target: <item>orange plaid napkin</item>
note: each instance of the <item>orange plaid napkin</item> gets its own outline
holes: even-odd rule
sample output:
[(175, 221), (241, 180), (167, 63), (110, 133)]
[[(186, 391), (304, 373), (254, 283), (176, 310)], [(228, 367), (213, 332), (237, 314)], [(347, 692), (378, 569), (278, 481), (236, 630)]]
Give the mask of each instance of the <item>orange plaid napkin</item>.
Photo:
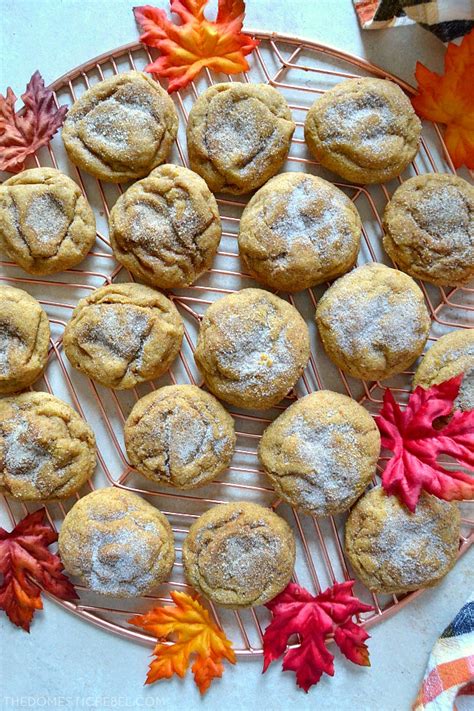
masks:
[(474, 708), (474, 596), (466, 603), (443, 633), (436, 643), (431, 653), (421, 689), (413, 706), (413, 711), (466, 711)]

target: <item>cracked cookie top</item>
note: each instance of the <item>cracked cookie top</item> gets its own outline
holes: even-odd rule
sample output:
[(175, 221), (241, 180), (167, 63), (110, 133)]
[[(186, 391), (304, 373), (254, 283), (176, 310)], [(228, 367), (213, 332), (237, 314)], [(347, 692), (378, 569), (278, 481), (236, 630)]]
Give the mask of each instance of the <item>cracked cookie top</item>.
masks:
[(269, 509), (253, 503), (242, 502), (217, 505), (207, 511), (192, 525), (183, 545), (183, 561), (186, 578), (189, 584), (213, 602), (225, 607), (238, 608), (252, 607), (269, 601), (282, 591), (291, 579), (295, 560), (295, 541), (291, 530), (286, 521)]
[(187, 144), (191, 168), (202, 176), (212, 191), (239, 194), (247, 193), (261, 186), (280, 169), (286, 159), (295, 127), (289, 107), (281, 94), (270, 85), (233, 82), (219, 84), (209, 87), (195, 102), (190, 112), (187, 127)]
[(45, 392), (27, 392), (15, 397), (0, 399), (0, 490), (19, 500), (40, 501), (66, 498), (77, 491), (93, 474), (96, 461), (94, 434), (88, 424), (68, 404)]
[(240, 255), (252, 275), (259, 281), (272, 288), (288, 291), (299, 291), (335, 278), (349, 270), (355, 263), (360, 246), (361, 222), (354, 204), (344, 193), (327, 181), (310, 174), (293, 172), (277, 175), (256, 192), (244, 210), (240, 221), (239, 244)]
[(347, 396), (329, 391), (319, 391), (299, 399), (274, 421), (265, 431), (259, 445), (259, 458), (278, 495), (292, 505), (308, 513), (320, 516), (328, 516), (347, 510), (362, 493), (375, 474), (380, 448), (380, 435), (373, 419), (363, 407)]
[(439, 285), (461, 286), (474, 277), (474, 187), (464, 180), (454, 175), (434, 173), (412, 177), (399, 186), (385, 209), (383, 222), (385, 250), (401, 269), (412, 276)]
[(193, 385), (176, 385), (161, 388), (140, 399), (133, 408), (125, 424), (125, 445), (130, 462), (138, 471), (151, 480), (183, 489), (195, 488), (213, 479), (229, 465), (235, 446), (234, 420), (213, 396)]
[(117, 201), (111, 211), (109, 223), (111, 243), (116, 259), (138, 277), (151, 284), (165, 289), (189, 285), (211, 266), (221, 238), (221, 224), (216, 200), (201, 177), (186, 168), (168, 164), (156, 168), (149, 176), (130, 187)]
[(39, 378), (47, 364), (50, 333), (48, 317), (36, 299), (23, 290), (7, 286), (0, 286), (0, 394), (12, 393), (26, 388)]
[(341, 82), (317, 99), (308, 112), (305, 124), (305, 140), (311, 152), (322, 165), (349, 181), (359, 183), (379, 183), (388, 181), (403, 172), (418, 152), (421, 130), (421, 123), (414, 111), (408, 98), (397, 84), (387, 80), (370, 78), (359, 78)]
[(168, 578), (174, 563), (174, 541), (171, 527), (165, 516), (156, 508), (133, 492), (112, 487), (97, 490), (81, 498), (67, 514), (60, 529), (58, 543), (61, 559), (67, 572), (73, 576), (77, 576), (91, 590), (97, 593), (122, 598), (135, 597), (149, 592), (160, 583)]
[(450, 332), (440, 337), (429, 349), (425, 354), (414, 376), (413, 387), (420, 386), (427, 388), (445, 381), (459, 375), (464, 374), (457, 398), (454, 403), (454, 408), (465, 411), (474, 409), (474, 329), (463, 329)]
[(98, 289), (86, 298), (79, 301), (65, 330), (63, 340), (65, 353), (73, 366), (104, 386), (116, 389), (132, 388), (138, 383), (159, 377), (167, 370), (179, 352), (184, 329), (181, 317), (173, 303), (162, 294), (148, 287), (134, 284), (111, 284)]
[(67, 176), (52, 168), (37, 168), (23, 171), (5, 181), (0, 187), (0, 246), (16, 263), (29, 273), (42, 275), (60, 272), (78, 264), (87, 254), (95, 240), (95, 218), (92, 210), (77, 184)]
[(305, 322), (297, 310), (287, 302), (264, 290), (249, 288), (226, 296), (213, 303), (207, 310), (201, 322), (195, 354), (196, 363), (209, 389), (214, 395), (234, 405), (250, 408), (263, 409), (271, 407), (283, 399), (298, 380), (309, 358), (309, 333)]
[(349, 514), (345, 528), (345, 550), (351, 565), (359, 579), (372, 591), (383, 593), (401, 593), (435, 585), (454, 566), (458, 553), (460, 534), (460, 512), (456, 502), (448, 502), (423, 492), (417, 504), (416, 512), (412, 513), (394, 496), (388, 496), (382, 487), (374, 487), (359, 500)]
[(154, 79), (142, 72), (130, 71), (99, 82), (86, 91), (74, 104), (68, 112), (62, 131), (64, 145), (71, 161), (96, 177), (108, 182), (123, 182), (144, 176), (167, 159), (178, 130), (178, 117), (173, 102), (167, 93)]
[(356, 269), (340, 278), (327, 290), (318, 303), (316, 310), (316, 322), (326, 353), (333, 362), (350, 375), (368, 380), (377, 380), (402, 372), (420, 355), (428, 338), (430, 319), (422, 292), (410, 276), (379, 263), (370, 263)]

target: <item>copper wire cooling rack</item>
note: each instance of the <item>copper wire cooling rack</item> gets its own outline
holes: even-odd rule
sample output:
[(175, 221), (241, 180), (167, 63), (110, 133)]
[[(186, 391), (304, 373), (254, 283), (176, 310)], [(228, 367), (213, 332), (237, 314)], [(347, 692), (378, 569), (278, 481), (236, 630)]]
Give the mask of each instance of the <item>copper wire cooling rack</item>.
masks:
[[(137, 399), (156, 387), (172, 383), (201, 383), (192, 357), (199, 321), (207, 306), (222, 295), (255, 284), (241, 269), (236, 241), (239, 219), (246, 200), (217, 197), (223, 224), (223, 237), (213, 269), (193, 286), (170, 294), (186, 323), (183, 351), (168, 373), (158, 381), (142, 385), (132, 391), (116, 392), (102, 388), (72, 369), (63, 353), (62, 332), (77, 301), (105, 283), (132, 280), (131, 275), (114, 261), (108, 241), (107, 220), (111, 206), (127, 186), (104, 184), (79, 170), (67, 161), (59, 135), (48, 146), (40, 150), (30, 165), (59, 167), (79, 183), (96, 213), (98, 231), (95, 248), (79, 267), (47, 279), (32, 278), (10, 262), (2, 262), (2, 280), (26, 290), (37, 297), (49, 314), (52, 333), (48, 367), (35, 388), (49, 391), (69, 402), (93, 425), (98, 441), (98, 468), (93, 480), (76, 497), (96, 487), (111, 485), (137, 492), (158, 506), (168, 516), (176, 536), (177, 560), (171, 579), (153, 595), (131, 600), (116, 600), (99, 596), (78, 585), (79, 602), (56, 601), (65, 608), (102, 628), (150, 645), (154, 639), (131, 628), (127, 622), (131, 615), (170, 600), (169, 589), (187, 589), (180, 560), (181, 542), (191, 523), (213, 504), (238, 500), (251, 500), (272, 506), (291, 523), (297, 542), (297, 562), (294, 580), (315, 592), (351, 576), (341, 544), (344, 516), (320, 519), (300, 514), (278, 500), (258, 466), (256, 450), (262, 430), (295, 398), (323, 387), (350, 395), (373, 412), (378, 411), (385, 386), (391, 386), (400, 402), (404, 402), (410, 389), (412, 371), (387, 381), (367, 383), (347, 377), (326, 358), (313, 323), (314, 307), (324, 290), (323, 286), (292, 296), (280, 293), (300, 310), (311, 330), (312, 353), (308, 367), (288, 400), (268, 412), (255, 414), (231, 408), (238, 435), (236, 453), (228, 471), (219, 480), (188, 494), (157, 487), (134, 472), (126, 460), (123, 441), (123, 423)], [(360, 76), (389, 77), (410, 94), (414, 90), (403, 81), (368, 62), (332, 48), (298, 38), (262, 32), (250, 32), (262, 41), (252, 57), (250, 73), (231, 77), (204, 72), (188, 89), (173, 95), (180, 118), (180, 129), (171, 162), (187, 165), (184, 130), (189, 110), (197, 96), (212, 83), (223, 81), (268, 82), (287, 98), (297, 126), (285, 170), (310, 171), (333, 180), (306, 152), (303, 136), (305, 114), (316, 97), (342, 79)], [(420, 153), (398, 181), (369, 187), (336, 183), (355, 202), (364, 224), (362, 245), (358, 265), (375, 260), (391, 264), (381, 246), (381, 214), (388, 199), (402, 180), (414, 174), (432, 172), (455, 172), (436, 125), (424, 124)], [(58, 104), (72, 104), (87, 88), (103, 78), (132, 69), (142, 69), (155, 56), (140, 44), (130, 44), (91, 60), (60, 78), (52, 85)], [(452, 328), (467, 328), (473, 325), (474, 289), (431, 287), (420, 282), (432, 320), (431, 342)], [(262, 632), (269, 618), (265, 608), (242, 611), (217, 610), (211, 605), (212, 614), (233, 642), (238, 655), (259, 655), (262, 650)], [(401, 597), (372, 595), (357, 582), (356, 593), (376, 608), (361, 620), (370, 626), (409, 603), (421, 591)], [(77, 498), (47, 504), (47, 516), (56, 529)], [(35, 507), (4, 498), (5, 511), (13, 524)], [(459, 550), (462, 555), (473, 540), (472, 526), (466, 517)]]

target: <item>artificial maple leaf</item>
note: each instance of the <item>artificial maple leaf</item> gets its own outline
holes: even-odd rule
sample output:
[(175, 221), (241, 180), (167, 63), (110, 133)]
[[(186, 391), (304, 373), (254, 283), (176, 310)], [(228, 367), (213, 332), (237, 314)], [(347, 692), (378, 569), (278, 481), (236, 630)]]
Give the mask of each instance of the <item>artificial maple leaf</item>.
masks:
[(58, 556), (48, 551), (47, 547), (58, 539), (57, 533), (48, 525), (44, 525), (45, 510), (44, 508), (24, 517), (10, 533), (0, 527), (0, 571), (3, 575), (3, 582), (0, 588), (0, 609), (4, 610), (12, 623), (28, 631), (35, 611), (43, 607), (40, 595), (41, 590), (40, 586), (57, 597), (66, 600), (79, 599), (72, 584), (62, 572), (63, 566)]
[(422, 118), (447, 125), (444, 138), (447, 149), (456, 168), (464, 164), (470, 169), (474, 169), (474, 93), (472, 84), (474, 75), (474, 29), (462, 39), (460, 46), (452, 43), (448, 44), (445, 57), (445, 71), (443, 75), (432, 72), (419, 62), (417, 62), (415, 74), (419, 86), (417, 95), (412, 98), (413, 107)]
[[(326, 641), (329, 635), (333, 635), (336, 643), (342, 652), (350, 661), (363, 666), (370, 666), (368, 650), (365, 642), (369, 637), (368, 633), (361, 627), (352, 621), (352, 616), (374, 609), (353, 596), (353, 579), (343, 583), (336, 583), (325, 591), (315, 596), (311, 595), (307, 590), (294, 583), (289, 583), (285, 590), (266, 605), (273, 615), (273, 619), (265, 631), (263, 639), (264, 655), (263, 673), (267, 670), (270, 663), (283, 655), (283, 669), (295, 671), (297, 685), (307, 692), (311, 686), (318, 683), (323, 672), (333, 676), (334, 672), (333, 656), (326, 647)], [(299, 635), (301, 643), (297, 647), (287, 648), (288, 641), (294, 635)]]
[(260, 42), (241, 32), (245, 11), (245, 4), (243, 0), (219, 0), (216, 21), (208, 21), (203, 13), (208, 0), (170, 0), (171, 11), (179, 16), (183, 24), (177, 25), (168, 19), (164, 10), (147, 5), (134, 8), (134, 13), (138, 26), (143, 32), (139, 39), (143, 43), (160, 50), (161, 56), (144, 69), (149, 72), (169, 79), (168, 93), (186, 86), (205, 67), (228, 74), (248, 71), (249, 66), (245, 56), (252, 52)]
[(63, 123), (67, 110), (67, 106), (56, 107), (53, 92), (46, 88), (40, 73), (36, 71), (31, 78), (22, 97), (25, 107), (24, 112), (16, 113), (14, 107), (17, 98), (11, 88), (7, 88), (6, 98), (0, 94), (0, 170), (12, 172), (20, 172), (24, 167), (25, 159), (47, 143)]
[(446, 501), (474, 498), (474, 478), (465, 472), (445, 470), (437, 461), (439, 454), (449, 455), (465, 466), (474, 465), (474, 411), (466, 412), (455, 410), (447, 424), (440, 428), (433, 428), (433, 421), (451, 414), (453, 405), (458, 394), (463, 374), (425, 390), (420, 385), (410, 395), (406, 409), (402, 411), (388, 388), (385, 392), (383, 406), (375, 420), (382, 435), (381, 441), (383, 447), (393, 452), (394, 456), (389, 460), (382, 477), (382, 483), (387, 493), (395, 495), (414, 513), (422, 489)]
[(146, 683), (150, 684), (160, 679), (170, 678), (174, 673), (183, 678), (190, 663), (191, 656), (196, 655), (192, 668), (195, 682), (202, 695), (208, 689), (214, 678), (221, 677), (224, 670), (223, 659), (227, 659), (230, 663), (235, 664), (235, 654), (229, 641), (224, 634), (212, 621), (208, 611), (195, 599), (183, 592), (171, 591), (171, 596), (175, 605), (156, 607), (144, 615), (134, 616), (129, 622), (150, 632), (159, 639), (166, 639), (172, 635), (176, 640), (170, 644), (159, 642), (152, 651), (156, 658), (150, 663)]

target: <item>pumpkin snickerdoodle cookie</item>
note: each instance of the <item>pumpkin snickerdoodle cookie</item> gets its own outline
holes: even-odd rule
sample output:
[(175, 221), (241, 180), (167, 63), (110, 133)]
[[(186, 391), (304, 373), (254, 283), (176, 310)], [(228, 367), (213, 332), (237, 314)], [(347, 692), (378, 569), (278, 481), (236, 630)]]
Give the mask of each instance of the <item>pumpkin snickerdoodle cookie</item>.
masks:
[(74, 367), (102, 385), (115, 389), (130, 389), (141, 382), (157, 378), (167, 370), (179, 352), (184, 330), (182, 320), (174, 304), (161, 293), (143, 285), (119, 283), (108, 285), (98, 289), (78, 303), (64, 332), (63, 342), (66, 355)]
[(360, 496), (374, 475), (380, 450), (380, 435), (373, 419), (363, 407), (347, 396), (329, 391), (318, 391), (300, 399), (292, 405), (269, 426), (264, 433), (259, 446), (259, 458), (278, 495), (293, 506), (311, 514), (326, 516), (345, 511)]
[(246, 408), (263, 409), (271, 407), (283, 399), (298, 380), (309, 358), (309, 335), (307, 326), (300, 314), (292, 305), (267, 291), (250, 288), (226, 296), (213, 303), (207, 310), (201, 322), (195, 356), (196, 363), (208, 388), (213, 394), (229, 403)]
[(0, 286), (0, 394), (12, 393), (26, 388), (39, 378), (47, 364), (50, 333), (48, 317), (36, 299), (23, 290), (7, 286)]
[(191, 168), (202, 176), (212, 191), (239, 194), (247, 193), (261, 186), (280, 169), (286, 159), (295, 127), (288, 104), (280, 93), (270, 85), (233, 82), (212, 85), (198, 98), (191, 109), (187, 126), (187, 143)]
[(134, 493), (113, 487), (97, 490), (80, 499), (67, 514), (60, 529), (58, 542), (61, 559), (67, 572), (83, 581), (93, 592), (121, 598), (135, 597), (149, 592), (160, 583), (167, 579), (173, 566), (175, 555), (172, 529), (165, 516), (156, 508)]
[(305, 124), (305, 140), (311, 152), (322, 165), (349, 181), (359, 183), (379, 183), (388, 181), (400, 175), (418, 153), (421, 130), (421, 123), (414, 111), (409, 100), (400, 87), (391, 81), (373, 78), (359, 78), (341, 82), (318, 98), (308, 112)]
[(398, 187), (385, 209), (383, 222), (384, 228), (384, 247), (388, 254), (404, 272), (434, 284), (459, 286), (474, 278), (474, 187), (464, 180), (454, 175), (433, 173), (410, 178)]
[(240, 221), (239, 250), (244, 263), (255, 279), (272, 288), (287, 291), (299, 291), (336, 278), (354, 266), (360, 246), (361, 220), (353, 203), (344, 193), (327, 181), (310, 174), (294, 172), (277, 175), (256, 192), (245, 208)]
[(69, 110), (62, 131), (62, 138), (70, 160), (81, 168), (104, 181), (118, 183), (142, 177), (167, 159), (178, 130), (178, 118), (173, 102), (167, 93), (154, 79), (142, 72), (130, 71), (101, 81), (86, 91)]
[(149, 176), (130, 187), (117, 201), (110, 214), (110, 240), (116, 259), (137, 277), (151, 284), (164, 289), (189, 285), (211, 266), (221, 238), (221, 224), (216, 200), (200, 176), (183, 167), (167, 164), (154, 169)]
[(380, 486), (370, 491), (357, 502), (348, 517), (345, 530), (345, 551), (358, 578), (372, 591), (383, 593), (402, 593), (434, 585), (449, 572), (455, 563), (458, 551), (460, 534), (460, 512), (456, 502), (446, 502), (423, 492), (417, 504), (416, 513), (412, 513), (394, 496), (388, 496)]
[(225, 607), (236, 608), (252, 607), (269, 601), (282, 591), (291, 579), (295, 560), (295, 541), (291, 530), (286, 521), (269, 509), (253, 503), (238, 502), (214, 506), (205, 513), (192, 525), (183, 545), (183, 561), (186, 578), (189, 584), (213, 602)]
[(213, 396), (193, 385), (175, 385), (161, 388), (143, 397), (135, 404), (125, 424), (125, 445), (130, 462), (138, 471), (151, 480), (181, 489), (190, 489), (204, 484), (213, 479), (229, 465), (235, 446), (234, 420)]
[(60, 272), (78, 264), (87, 254), (95, 240), (95, 219), (93, 211), (76, 183), (58, 170), (51, 168), (36, 168), (23, 171), (5, 181), (0, 187), (0, 247), (21, 267), (29, 273), (42, 275)]
[(440, 337), (427, 351), (414, 375), (413, 387), (420, 386), (426, 389), (463, 373), (464, 375), (459, 392), (454, 404), (455, 409), (466, 411), (474, 409), (474, 329), (464, 329), (450, 332)]
[(88, 424), (68, 404), (46, 392), (29, 392), (0, 400), (0, 490), (17, 499), (28, 501), (43, 501), (66, 498), (77, 491), (93, 474), (96, 460), (94, 435)]
[(325, 350), (330, 359), (349, 375), (368, 380), (377, 380), (402, 372), (420, 355), (428, 338), (430, 319), (421, 291), (412, 278), (405, 274), (381, 264), (371, 263), (360, 267), (340, 278), (328, 289), (318, 303), (316, 311), (316, 321)]

